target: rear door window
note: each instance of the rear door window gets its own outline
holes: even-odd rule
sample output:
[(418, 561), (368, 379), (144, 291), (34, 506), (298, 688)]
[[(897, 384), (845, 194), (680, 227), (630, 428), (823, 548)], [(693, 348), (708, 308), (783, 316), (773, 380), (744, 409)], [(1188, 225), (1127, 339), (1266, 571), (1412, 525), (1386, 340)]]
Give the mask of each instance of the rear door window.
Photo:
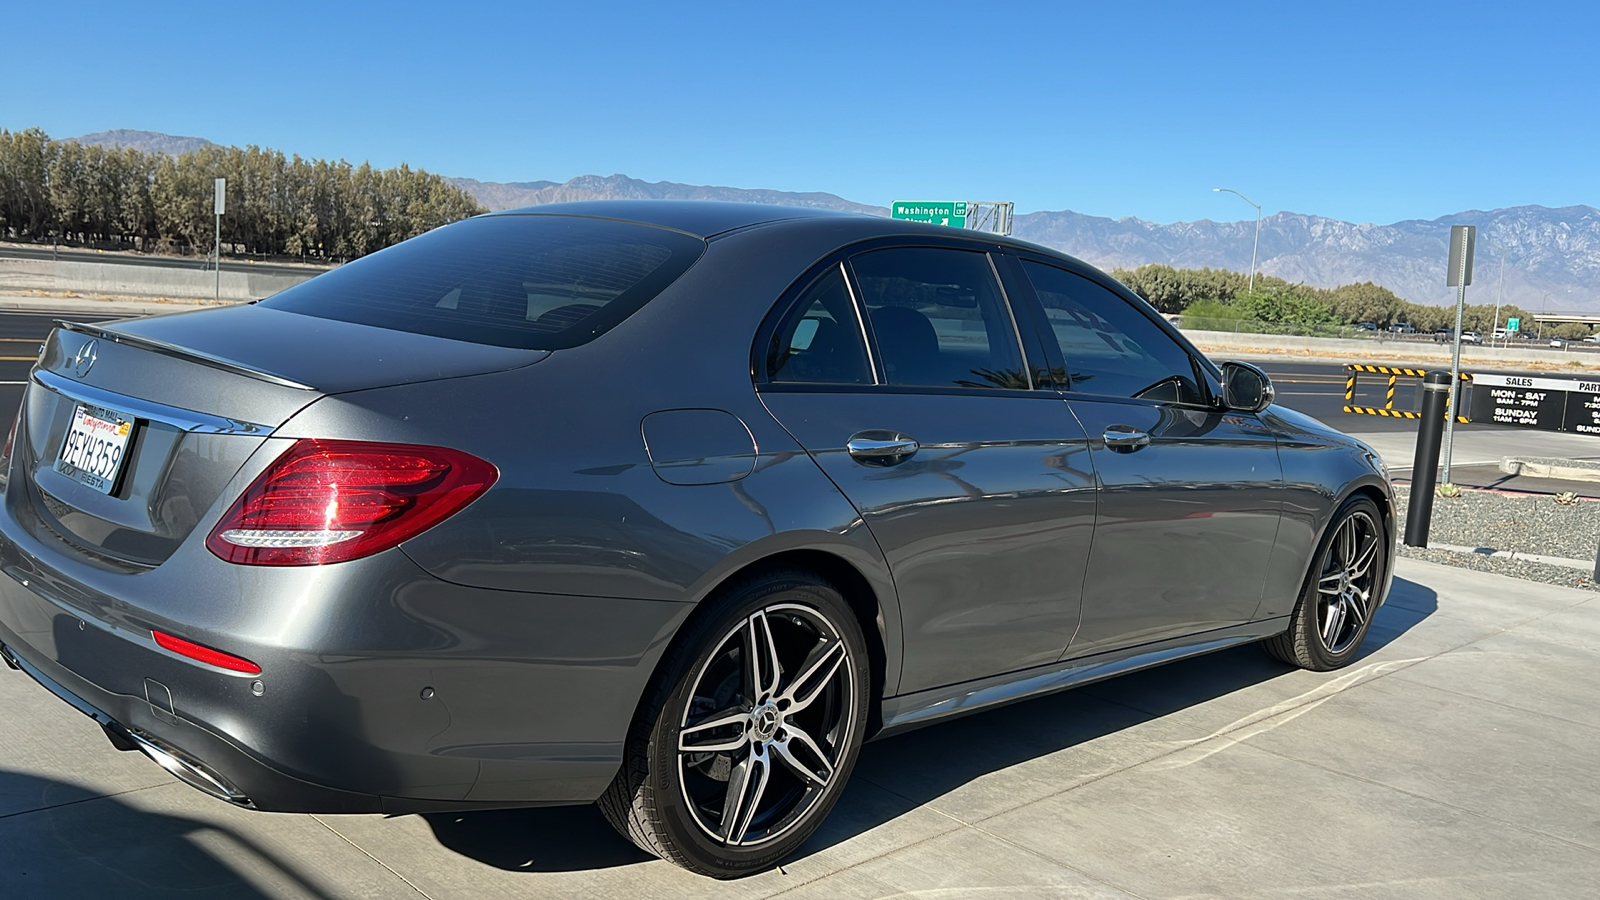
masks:
[(640, 224), (570, 216), (504, 215), (477, 217), (446, 226), (348, 264), (260, 302), (262, 306), (302, 314), (470, 342), (525, 349), (562, 349), (588, 342), (631, 315), (683, 274), (704, 253), (705, 241), (683, 233)]
[(1201, 405), (1204, 401), (1193, 358), (1147, 316), (1114, 292), (1078, 274), (1026, 259), (1021, 263), (1038, 297), (1065, 364), (1066, 387), (1073, 392)]
[(888, 385), (978, 388), (1029, 389), (1030, 383), (1022, 362), (1016, 329), (986, 252), (939, 248), (891, 248), (861, 253), (850, 262)]

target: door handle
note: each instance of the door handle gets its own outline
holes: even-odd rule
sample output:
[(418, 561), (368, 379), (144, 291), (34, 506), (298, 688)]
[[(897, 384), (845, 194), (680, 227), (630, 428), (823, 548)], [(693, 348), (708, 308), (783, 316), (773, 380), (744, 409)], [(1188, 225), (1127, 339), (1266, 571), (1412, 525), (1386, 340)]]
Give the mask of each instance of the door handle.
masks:
[(1103, 434), (1103, 439), (1107, 447), (1115, 451), (1124, 452), (1132, 452), (1150, 443), (1149, 433), (1124, 425), (1112, 425), (1107, 428)]
[(881, 465), (890, 465), (906, 460), (920, 449), (919, 443), (908, 436), (896, 432), (880, 430), (856, 432), (849, 438), (846, 445), (847, 452), (858, 461), (868, 464)]

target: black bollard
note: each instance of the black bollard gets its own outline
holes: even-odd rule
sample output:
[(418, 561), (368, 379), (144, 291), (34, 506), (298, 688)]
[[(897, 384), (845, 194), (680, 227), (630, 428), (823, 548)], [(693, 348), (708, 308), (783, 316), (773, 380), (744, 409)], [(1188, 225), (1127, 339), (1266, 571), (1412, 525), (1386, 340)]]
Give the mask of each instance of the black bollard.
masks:
[(1412, 472), (1410, 499), (1404, 535), (1404, 544), (1415, 547), (1427, 547), (1446, 406), (1451, 384), (1451, 373), (1443, 371), (1431, 371), (1424, 377), (1418, 436)]

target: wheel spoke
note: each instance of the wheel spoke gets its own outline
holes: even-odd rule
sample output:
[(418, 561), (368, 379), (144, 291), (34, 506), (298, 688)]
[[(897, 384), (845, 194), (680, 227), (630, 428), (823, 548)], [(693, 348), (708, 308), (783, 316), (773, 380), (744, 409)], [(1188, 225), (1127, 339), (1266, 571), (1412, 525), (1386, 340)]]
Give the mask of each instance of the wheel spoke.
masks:
[[(834, 767), (813, 739), (805, 732), (790, 724), (785, 727), (786, 738), (771, 745), (777, 756), (799, 775), (818, 787), (825, 786), (833, 776)], [(808, 756), (815, 760), (815, 765), (808, 764), (799, 757)], [(798, 755), (796, 749), (802, 751)]]
[(788, 705), (783, 708), (786, 715), (791, 715), (808, 707), (824, 690), (845, 661), (847, 654), (843, 642), (833, 638), (822, 643), (810, 653), (800, 668), (800, 674), (779, 697), (779, 701), (788, 700)]
[(1335, 641), (1344, 622), (1346, 604), (1342, 595), (1337, 602), (1330, 602), (1327, 607), (1327, 613), (1323, 631), (1324, 645), (1332, 651), (1335, 647)]
[(1344, 568), (1348, 570), (1355, 557), (1355, 520), (1353, 517), (1346, 520), (1341, 528), (1340, 537), (1340, 557)]
[(1350, 567), (1350, 572), (1352, 579), (1365, 576), (1376, 555), (1379, 542), (1375, 536), (1360, 553)]
[(1336, 572), (1329, 575), (1325, 575), (1320, 578), (1318, 582), (1318, 592), (1323, 594), (1336, 595), (1340, 592), (1340, 588), (1342, 573)]
[(770, 761), (763, 746), (754, 745), (751, 755), (734, 767), (729, 780), (724, 805), (721, 837), (727, 844), (737, 844), (742, 842), (759, 805), (770, 775)]
[(745, 630), (744, 643), (747, 659), (747, 672), (750, 700), (757, 704), (767, 701), (776, 693), (781, 673), (779, 665), (775, 641), (766, 613), (762, 611), (752, 615)]
[(1365, 624), (1367, 617), (1367, 604), (1370, 594), (1357, 588), (1352, 588), (1353, 593), (1357, 596), (1352, 596), (1347, 604), (1349, 615), (1354, 621), (1354, 625), (1358, 628)]
[[(685, 726), (680, 732), (679, 751), (701, 753), (736, 751), (748, 742), (749, 711), (740, 706), (712, 714), (694, 725)], [(705, 733), (737, 725), (740, 729), (737, 736), (710, 737)]]

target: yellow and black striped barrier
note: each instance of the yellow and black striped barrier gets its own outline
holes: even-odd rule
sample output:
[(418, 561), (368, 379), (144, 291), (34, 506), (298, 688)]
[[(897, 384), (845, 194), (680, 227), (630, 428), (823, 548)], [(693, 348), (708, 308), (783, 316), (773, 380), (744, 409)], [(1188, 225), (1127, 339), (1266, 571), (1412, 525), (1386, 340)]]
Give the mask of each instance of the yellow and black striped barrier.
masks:
[[(1344, 412), (1407, 419), (1420, 419), (1420, 412), (1394, 409), (1394, 400), (1398, 378), (1403, 377), (1422, 378), (1428, 370), (1421, 369), (1363, 364), (1346, 364), (1347, 373)], [(1354, 405), (1358, 373), (1369, 373), (1387, 376), (1385, 405), (1381, 408)], [(1461, 373), (1460, 378), (1465, 383), (1470, 383), (1472, 376), (1468, 373)], [(1465, 424), (1470, 422), (1469, 417), (1457, 415), (1457, 423)]]

